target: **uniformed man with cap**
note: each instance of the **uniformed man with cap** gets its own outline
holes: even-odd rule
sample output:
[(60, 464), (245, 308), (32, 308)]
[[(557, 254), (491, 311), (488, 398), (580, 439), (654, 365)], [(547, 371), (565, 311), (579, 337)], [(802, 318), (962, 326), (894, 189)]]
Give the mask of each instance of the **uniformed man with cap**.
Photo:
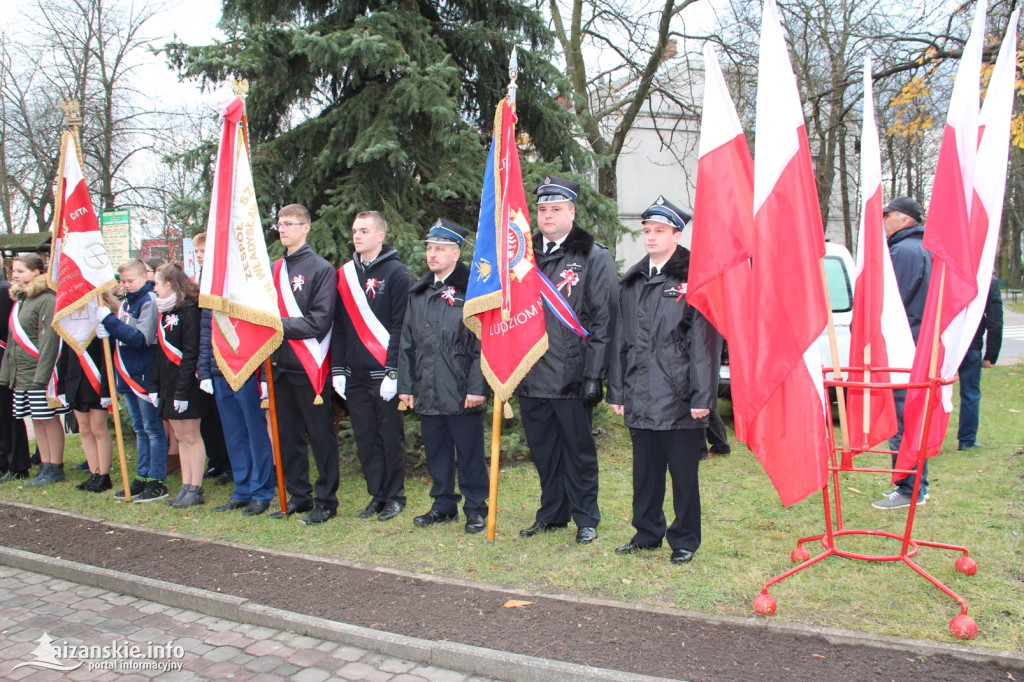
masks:
[(463, 309), (470, 270), (459, 259), (467, 230), (445, 219), (439, 219), (430, 227), (426, 240), (426, 257), (429, 273), (413, 285), (410, 292), (399, 352), (398, 384), (399, 400), (420, 415), (426, 460), (433, 482), (430, 494), (433, 499), (431, 510), (413, 519), (415, 526), (424, 527), (457, 521), (460, 497), (455, 491), (456, 467), (460, 492), (464, 498), (465, 528), (466, 533), (478, 533), (485, 528), (489, 483), (485, 460), (483, 418), (488, 390), (480, 368), (480, 341), (463, 322)]
[(555, 291), (575, 313), (578, 321), (555, 316), (545, 307), (549, 348), (516, 389), (528, 443), (540, 477), (541, 499), (534, 524), (519, 533), (528, 538), (538, 533), (567, 527), (570, 517), (577, 525), (576, 541), (584, 545), (596, 540), (600, 514), (598, 506), (598, 461), (588, 410), (601, 401), (618, 312), (615, 290), (616, 276), (611, 253), (575, 222), (575, 204), (580, 187), (578, 183), (548, 175), (537, 189), (537, 231), (532, 242), (538, 267), (552, 283)]
[[(610, 371), (608, 401), (617, 415), (624, 415), (633, 443), (633, 538), (615, 551), (622, 554), (660, 548), (665, 537), (672, 550), (672, 563), (689, 562), (701, 543), (698, 467), (710, 410), (715, 406), (722, 338), (702, 314), (686, 303), (689, 251), (679, 245), (682, 230), (691, 216), (661, 196), (642, 215), (644, 245), (648, 255), (628, 271), (620, 282), (619, 299), (621, 317)], [(667, 527), (663, 509), (666, 466), (671, 476), (675, 520)]]

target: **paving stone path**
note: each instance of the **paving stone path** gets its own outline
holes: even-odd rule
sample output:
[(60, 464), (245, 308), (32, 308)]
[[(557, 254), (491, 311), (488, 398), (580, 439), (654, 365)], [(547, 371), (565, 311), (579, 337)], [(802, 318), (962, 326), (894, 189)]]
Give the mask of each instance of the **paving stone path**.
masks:
[[(269, 628), (237, 623), (0, 565), (0, 680), (38, 682), (57, 680), (117, 680), (130, 682), (152, 680), (241, 680), (315, 682), (330, 680), (365, 680), (373, 682), (488, 682), (487, 679), (373, 653), (359, 648)], [(71, 667), (78, 664), (74, 670), (64, 671), (51, 666)]]

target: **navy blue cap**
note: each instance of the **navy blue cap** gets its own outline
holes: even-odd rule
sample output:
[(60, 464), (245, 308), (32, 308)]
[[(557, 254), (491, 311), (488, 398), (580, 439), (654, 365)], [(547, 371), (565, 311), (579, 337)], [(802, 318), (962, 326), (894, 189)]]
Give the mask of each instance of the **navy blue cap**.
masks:
[(641, 222), (652, 220), (673, 226), (677, 230), (682, 231), (687, 223), (691, 220), (692, 215), (681, 209), (663, 197), (659, 196), (651, 206), (645, 210), (641, 216)]
[(580, 189), (580, 184), (575, 182), (552, 175), (548, 175), (543, 180), (534, 193), (538, 196), (537, 203), (559, 202), (568, 201), (575, 203)]
[(452, 243), (461, 246), (468, 232), (465, 228), (443, 218), (440, 218), (433, 223), (428, 231), (425, 241), (428, 243)]
[(883, 215), (893, 211), (901, 213), (911, 218), (920, 224), (922, 222), (923, 210), (920, 204), (915, 200), (909, 197), (894, 197), (883, 209)]

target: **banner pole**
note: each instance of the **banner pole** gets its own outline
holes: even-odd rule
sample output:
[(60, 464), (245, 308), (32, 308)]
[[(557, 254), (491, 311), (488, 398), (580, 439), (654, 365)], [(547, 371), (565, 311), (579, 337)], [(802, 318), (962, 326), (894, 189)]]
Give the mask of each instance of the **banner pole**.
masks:
[(264, 362), (264, 369), (267, 381), (268, 391), (268, 407), (270, 416), (271, 436), (281, 512), (287, 515), (287, 492), (285, 488), (285, 484), (279, 440), (279, 426), (276, 411), (276, 398), (272, 370), (272, 363), (269, 357)]
[[(116, 440), (123, 486), (125, 495), (124, 499), (128, 502), (132, 501), (130, 490), (126, 460), (125, 455), (122, 429), (120, 419), (120, 405), (117, 394), (113, 369), (112, 355), (109, 338), (103, 338), (102, 343), (106, 365), (107, 380), (111, 398), (111, 409), (113, 413)], [(102, 302), (98, 298), (98, 303)]]
[(490, 477), (488, 505), (487, 532), (487, 541), (493, 544), (496, 536), (496, 520), (498, 485), (498, 472), (499, 472), (502, 405), (501, 399), (495, 396), (494, 400), (492, 422)]

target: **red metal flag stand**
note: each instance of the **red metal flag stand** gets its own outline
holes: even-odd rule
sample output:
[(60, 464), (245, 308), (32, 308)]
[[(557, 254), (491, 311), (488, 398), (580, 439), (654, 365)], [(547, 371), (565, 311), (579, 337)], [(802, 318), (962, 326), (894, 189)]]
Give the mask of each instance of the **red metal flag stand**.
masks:
[[(912, 534), (921, 477), (916, 476), (905, 528), (902, 534), (880, 530), (846, 528), (843, 520), (840, 482), (840, 473), (866, 473), (911, 474), (923, 469), (926, 450), (923, 435), (928, 433), (931, 411), (927, 410), (916, 470), (888, 468), (861, 468), (852, 466), (852, 456), (864, 452), (893, 455), (894, 451), (882, 449), (853, 450), (845, 445), (836, 446), (833, 428), (827, 429), (830, 453), (829, 469), (833, 492), (831, 498), (828, 484), (822, 490), (825, 532), (800, 538), (791, 554), (792, 561), (799, 564), (765, 582), (760, 593), (753, 602), (755, 612), (761, 615), (773, 615), (776, 610), (776, 600), (767, 592), (771, 586), (833, 555), (854, 560), (877, 562), (902, 562), (960, 605), (961, 612), (950, 621), (950, 631), (960, 639), (973, 639), (977, 633), (977, 624), (968, 613), (968, 606), (963, 598), (925, 570), (913, 560), (921, 547), (943, 549), (961, 553), (954, 563), (955, 571), (971, 576), (977, 572), (977, 563), (970, 556), (966, 547), (917, 539)], [(952, 382), (937, 377), (923, 383), (890, 383), (860, 382), (826, 379), (824, 385), (836, 387), (838, 393), (848, 389), (928, 389), (930, 399), (936, 399), (941, 386)], [(867, 554), (840, 549), (836, 539), (851, 535), (890, 538), (901, 542), (900, 552), (893, 554)], [(842, 368), (846, 372), (872, 371), (906, 373), (907, 369), (866, 367), (862, 368)], [(824, 551), (812, 557), (803, 544), (820, 541)], [(827, 401), (826, 417), (830, 426), (833, 422), (831, 402)], [(829, 368), (825, 374), (832, 374), (834, 370)]]

